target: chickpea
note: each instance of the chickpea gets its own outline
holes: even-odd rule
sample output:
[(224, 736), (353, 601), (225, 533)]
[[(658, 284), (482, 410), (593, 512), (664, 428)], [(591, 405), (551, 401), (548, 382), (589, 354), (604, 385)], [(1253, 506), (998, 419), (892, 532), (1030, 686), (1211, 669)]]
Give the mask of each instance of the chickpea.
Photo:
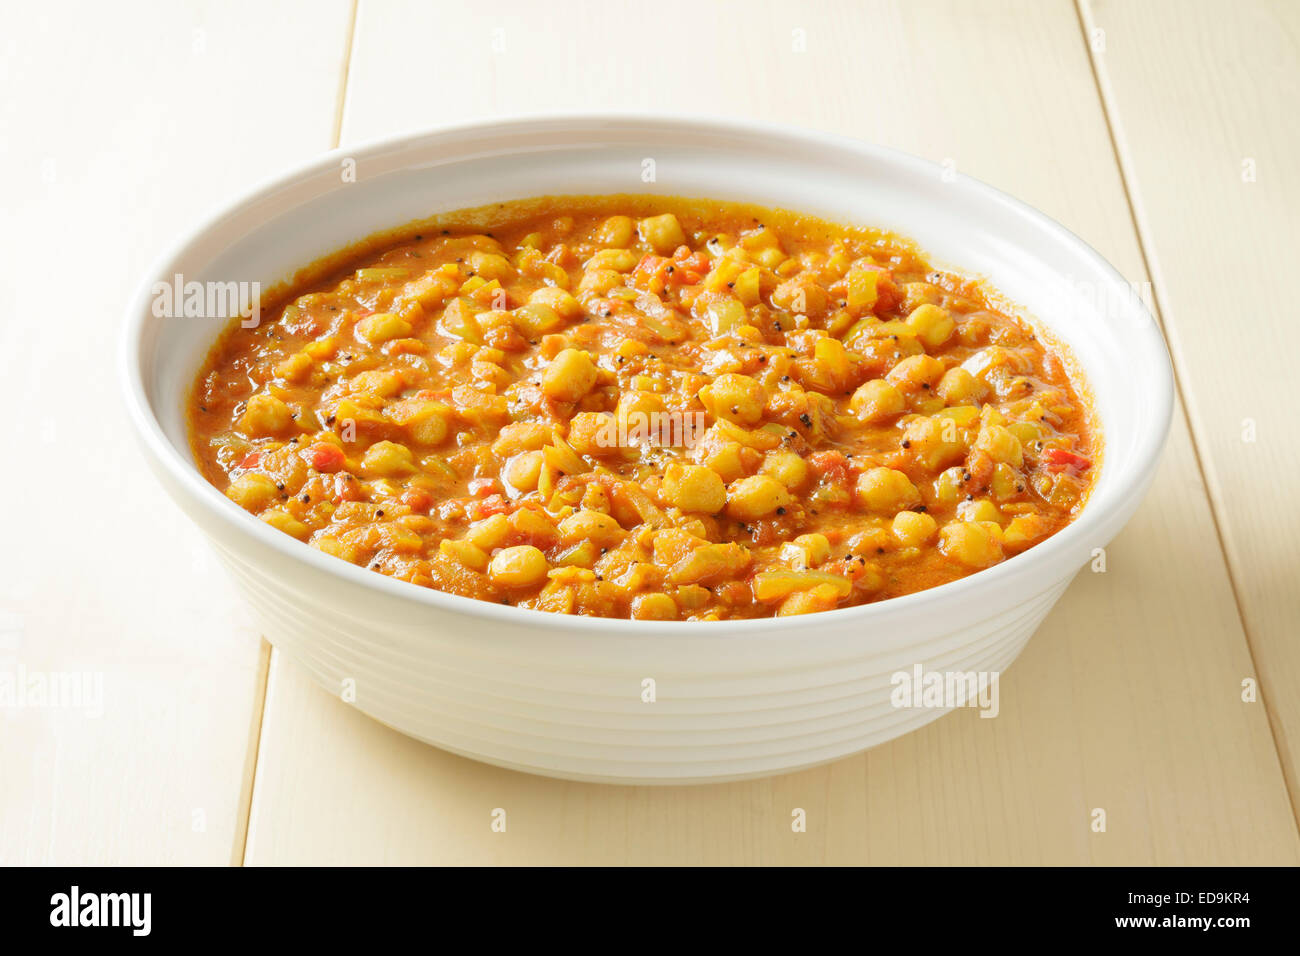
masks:
[(1003, 553), (998, 526), (987, 522), (971, 522), (957, 521), (947, 525), (940, 531), (940, 549), (947, 556), (972, 568), (984, 568), (1002, 561)]
[(660, 396), (652, 392), (642, 392), (630, 390), (620, 393), (615, 412), (621, 428), (630, 435), (636, 429), (645, 429), (647, 434), (652, 430), (653, 416), (665, 412), (665, 406)]
[(529, 304), (546, 306), (552, 309), (564, 319), (575, 319), (583, 314), (583, 308), (576, 298), (566, 290), (551, 286), (544, 286), (534, 291), (529, 298)]
[(500, 457), (507, 457), (521, 452), (542, 449), (553, 437), (551, 428), (540, 422), (513, 422), (502, 427), (492, 445), (493, 452)]
[(716, 514), (722, 511), (727, 499), (727, 491), (720, 476), (712, 469), (698, 465), (685, 465), (674, 463), (666, 466), (663, 483), (660, 488), (660, 496), (665, 502), (686, 512), (698, 512)]
[(604, 249), (597, 252), (583, 265), (586, 270), (612, 270), (622, 273), (632, 272), (639, 260), (636, 253), (628, 249), (618, 248), (620, 249)]
[(781, 482), (767, 475), (757, 475), (734, 482), (728, 490), (726, 512), (729, 516), (741, 521), (753, 521), (791, 507), (795, 499)]
[(486, 552), (471, 542), (464, 540), (443, 539), (439, 546), (439, 553), (444, 556), (456, 561), (469, 569), (482, 573), (487, 570), (489, 560)]
[(449, 431), (449, 419), (452, 413), (446, 405), (438, 402), (417, 402), (412, 403), (404, 413), (400, 422), (410, 440), (415, 444), (429, 446), (437, 446), (446, 438)]
[(1003, 517), (1000, 511), (994, 503), (986, 499), (968, 501), (962, 501), (956, 509), (958, 519), (967, 522), (983, 522), (1001, 524)]
[(903, 433), (903, 441), (907, 446), (909, 455), (932, 473), (955, 463), (965, 457), (967, 449), (963, 438), (965, 434), (956, 422), (934, 417), (922, 416), (909, 421)]
[(676, 216), (670, 213), (641, 220), (638, 226), (641, 238), (654, 248), (655, 252), (661, 255), (669, 255), (686, 242), (685, 234)]
[(395, 395), (403, 389), (404, 383), (401, 374), (395, 371), (369, 370), (360, 373), (352, 377), (347, 383), (348, 391), (355, 394), (368, 394), (381, 398), (387, 398)]
[(833, 586), (823, 584), (813, 588), (792, 593), (780, 604), (776, 612), (777, 616), (790, 616), (833, 609), (838, 605), (840, 596)]
[(936, 389), (937, 394), (949, 405), (959, 405), (979, 401), (987, 391), (987, 387), (968, 371), (960, 367), (955, 367), (945, 372)]
[(746, 469), (743, 453), (746, 449), (736, 442), (726, 442), (713, 446), (701, 446), (698, 459), (701, 463), (717, 473), (724, 482), (735, 481), (745, 475)]
[(850, 409), (859, 420), (865, 423), (878, 423), (886, 421), (902, 413), (905, 408), (904, 396), (894, 386), (884, 379), (875, 379), (866, 382), (857, 389), (850, 400)]
[(805, 550), (809, 565), (814, 566), (822, 563), (830, 557), (831, 552), (829, 540), (825, 535), (818, 533), (810, 533), (796, 537), (793, 543)]
[(1043, 515), (1027, 514), (1013, 517), (1003, 532), (1003, 543), (1006, 548), (1022, 548), (1027, 546), (1050, 530), (1050, 523)]
[(580, 510), (561, 521), (559, 527), (561, 541), (568, 544), (575, 544), (585, 541), (589, 541), (598, 548), (615, 547), (627, 534), (614, 518), (601, 512), (589, 510)]
[(493, 583), (501, 587), (512, 588), (532, 587), (545, 580), (549, 569), (546, 557), (539, 549), (531, 545), (520, 545), (502, 549), (493, 556), (488, 567), (488, 574)]
[(503, 255), (475, 250), (469, 254), (468, 263), (472, 272), (488, 281), (496, 280), (503, 283), (513, 280), (516, 276), (516, 270)]
[(902, 511), (896, 514), (891, 525), (892, 534), (905, 547), (918, 547), (928, 542), (937, 531), (937, 521), (929, 514), (912, 511)]
[(623, 283), (624, 277), (615, 269), (598, 267), (586, 269), (579, 283), (579, 292), (602, 296)]
[(544, 460), (543, 452), (539, 450), (532, 450), (518, 454), (509, 460), (504, 470), (504, 476), (511, 486), (522, 492), (532, 491), (537, 488)]
[(802, 456), (787, 450), (775, 450), (767, 454), (760, 469), (760, 473), (770, 475), (775, 478), (793, 492), (799, 491), (808, 481), (810, 470), (808, 463)]
[(782, 282), (771, 294), (772, 306), (789, 312), (814, 318), (819, 318), (825, 314), (827, 309), (827, 297), (825, 289), (811, 278), (800, 276)]
[(614, 416), (596, 412), (581, 412), (573, 416), (569, 426), (567, 442), (578, 454), (592, 456), (610, 455), (619, 451), (618, 432)]
[(626, 248), (632, 239), (634, 225), (632, 219), (627, 216), (618, 215), (607, 218), (599, 229), (598, 238), (601, 244), (607, 247)]
[(1023, 450), (1019, 439), (1005, 427), (986, 423), (981, 429), (974, 446), (985, 452), (996, 462), (1004, 462), (1015, 468), (1020, 468), (1023, 464)]
[(310, 528), (301, 521), (294, 517), (287, 511), (281, 508), (277, 508), (267, 512), (262, 519), (278, 530), (301, 540), (305, 539), (310, 533)]
[(411, 450), (404, 445), (389, 441), (380, 441), (368, 448), (361, 461), (361, 472), (368, 477), (399, 477), (416, 471)]
[(304, 351), (291, 354), (276, 365), (274, 371), (277, 376), (286, 380), (295, 382), (304, 380), (314, 364), (313, 357)]
[(645, 620), (675, 620), (678, 615), (678, 608), (676, 602), (669, 595), (662, 593), (650, 593), (637, 596), (632, 603), (632, 615), (634, 619)]
[(466, 533), (466, 540), (486, 552), (503, 545), (512, 530), (508, 518), (503, 514), (496, 514), (472, 523)]
[(712, 384), (700, 390), (699, 397), (706, 407), (715, 418), (728, 420), (741, 425), (755, 425), (761, 420), (766, 400), (766, 394), (761, 383), (748, 376), (734, 373), (726, 373), (717, 377)]
[(881, 514), (892, 514), (921, 504), (921, 496), (906, 474), (898, 470), (882, 467), (878, 467), (867, 470), (859, 477), (856, 488), (858, 499), (868, 510)]
[(546, 369), (542, 378), (543, 391), (548, 397), (558, 401), (576, 402), (588, 393), (597, 381), (597, 367), (587, 352), (569, 348), (560, 352)]
[(940, 360), (926, 354), (910, 355), (902, 360), (885, 376), (890, 383), (901, 389), (916, 389), (925, 386), (933, 386), (944, 373), (944, 365)]
[(907, 325), (924, 345), (930, 349), (936, 349), (942, 346), (951, 336), (955, 330), (956, 323), (947, 312), (937, 305), (931, 304), (922, 304), (912, 311), (905, 321)]
[(292, 413), (286, 404), (279, 399), (269, 394), (259, 393), (249, 399), (240, 421), (240, 430), (251, 436), (269, 436), (283, 433), (293, 425)]
[(266, 475), (255, 473), (241, 475), (226, 489), (226, 495), (242, 508), (254, 512), (259, 511), (274, 500), (279, 493), (276, 483)]
[(1019, 472), (1007, 464), (999, 462), (995, 465), (992, 479), (989, 486), (993, 497), (1001, 501), (1005, 501), (1016, 496), (1024, 487), (1023, 478)]
[(413, 331), (411, 324), (394, 313), (374, 313), (358, 323), (355, 330), (358, 338), (372, 345), (407, 336)]

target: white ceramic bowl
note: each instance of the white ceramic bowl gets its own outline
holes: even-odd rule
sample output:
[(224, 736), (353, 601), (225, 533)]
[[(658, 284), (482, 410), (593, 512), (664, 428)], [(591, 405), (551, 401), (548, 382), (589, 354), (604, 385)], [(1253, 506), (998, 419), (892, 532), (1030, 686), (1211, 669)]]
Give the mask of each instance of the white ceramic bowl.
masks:
[[(1170, 420), (1173, 390), (1168, 355), (1156, 325), (1120, 275), (1087, 245), (1049, 218), (989, 187), (904, 154), (821, 133), (749, 123), (621, 115), (546, 117), (482, 123), (410, 135), (331, 154), (261, 187), (194, 230), (156, 263), (128, 308), (123, 359), (127, 400), (147, 457), (166, 489), (210, 538), (246, 595), (267, 637), (335, 694), (352, 680), (358, 708), (386, 724), (439, 747), (498, 765), (558, 777), (624, 783), (674, 783), (738, 779), (797, 769), (857, 752), (917, 728), (946, 711), (893, 707), (890, 676), (901, 670), (999, 672), (1012, 662), (1074, 575), (1134, 512), (1153, 475)], [(199, 476), (188, 450), (183, 409), (189, 384), (219, 328), (210, 321), (153, 317), (151, 288), (159, 279), (282, 282), (296, 269), (359, 238), (434, 213), (537, 195), (633, 192), (745, 201), (890, 229), (917, 240), (939, 263), (984, 277), (1071, 348), (1091, 387), (1106, 449), (1092, 498), (1074, 524), (1030, 551), (963, 580), (886, 602), (803, 617), (715, 623), (652, 623), (551, 615), (442, 594), (364, 570), (307, 547), (242, 511)], [(655, 182), (643, 182), (644, 160), (653, 160)], [(646, 679), (654, 680), (655, 702), (642, 700)], [(355, 162), (355, 182), (345, 181), (346, 160)]]

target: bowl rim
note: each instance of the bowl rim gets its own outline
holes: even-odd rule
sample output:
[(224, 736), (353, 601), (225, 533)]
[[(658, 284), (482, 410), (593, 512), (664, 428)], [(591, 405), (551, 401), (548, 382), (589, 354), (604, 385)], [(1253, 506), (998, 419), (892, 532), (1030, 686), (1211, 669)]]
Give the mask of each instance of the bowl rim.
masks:
[[(275, 529), (238, 507), (206, 480), (189, 457), (181, 454), (164, 432), (147, 396), (142, 355), (152, 286), (157, 277), (173, 274), (173, 265), (220, 223), (298, 183), (337, 169), (340, 156), (360, 161), (399, 150), (421, 153), (442, 140), (571, 126), (575, 133), (615, 129), (630, 132), (670, 128), (677, 133), (779, 139), (790, 145), (820, 146), (939, 177), (941, 165), (903, 151), (840, 134), (769, 121), (697, 113), (679, 114), (629, 110), (537, 112), (438, 125), (337, 147), (261, 181), (209, 213), (171, 242), (154, 258), (126, 306), (118, 362), (128, 414), (150, 463), (174, 483), (208, 516), (286, 558), (349, 584), (429, 609), (481, 618), (517, 627), (630, 637), (746, 637), (790, 631), (810, 622), (803, 616), (713, 621), (647, 621), (562, 614), (499, 604), (438, 591), (365, 569), (326, 554)], [(918, 611), (933, 615), (959, 610), (977, 592), (1009, 589), (1027, 595), (1042, 589), (1032, 581), (1044, 566), (1057, 566), (1086, 541), (1106, 545), (1128, 519), (1157, 464), (1170, 431), (1174, 404), (1174, 377), (1167, 345), (1148, 304), (1135, 297), (1128, 302), (1139, 321), (1130, 322), (1126, 334), (1137, 338), (1149, 361), (1147, 389), (1156, 413), (1124, 465), (1129, 480), (1106, 509), (1090, 501), (1072, 522), (1047, 540), (996, 565), (939, 586), (882, 601), (816, 613), (816, 620), (831, 625), (882, 623)], [(1109, 278), (1126, 284), (1124, 276), (1087, 242), (1053, 218), (996, 187), (960, 172), (945, 187), (958, 185), (1071, 246)]]

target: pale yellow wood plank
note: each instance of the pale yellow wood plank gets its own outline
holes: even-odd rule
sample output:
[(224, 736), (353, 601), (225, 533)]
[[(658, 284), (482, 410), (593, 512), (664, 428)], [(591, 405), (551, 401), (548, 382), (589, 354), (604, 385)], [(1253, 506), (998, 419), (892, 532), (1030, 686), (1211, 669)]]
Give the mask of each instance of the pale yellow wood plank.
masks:
[[(614, 788), (543, 780), (487, 767), (422, 746), (380, 727), (314, 687), (292, 663), (277, 657), (272, 671), (247, 859), (253, 863), (323, 862), (974, 863), (1295, 863), (1300, 850), (1264, 711), (1238, 698), (1250, 662), (1181, 409), (1151, 499), (1109, 553), (1107, 574), (1083, 573), (1002, 684), (1002, 716), (991, 721), (960, 712), (900, 741), (820, 769), (758, 782), (699, 788)], [(1031, 201), (1084, 235), (1135, 281), (1145, 278), (1075, 9), (1070, 3), (836, 3), (810, 8), (791, 2), (714, 5), (676, 2), (591, 9), (581, 17), (558, 18), (521, 3), (418, 11), (362, 0), (344, 122), (344, 141), (476, 115), (546, 109), (631, 107), (728, 112), (844, 131), (943, 160)], [(1108, 832), (1091, 833), (1088, 813), (1099, 806), (1109, 812)], [(500, 806), (509, 812), (506, 834), (490, 832), (490, 812)], [(808, 812), (808, 833), (791, 833), (790, 814), (797, 806)], [(805, 30), (807, 52), (792, 49), (793, 30)]]
[(102, 716), (85, 709), (0, 708), (0, 864), (226, 864), (242, 851), (246, 756), (261, 698), (259, 637), (197, 532), (169, 502), (137, 452), (118, 396), (117, 353), (121, 307), (160, 248), (214, 205), (291, 162), (329, 148), (351, 5), (345, 0), (303, 6), (244, 0), (231, 4), (155, 3), (133, 7), (46, 2), (7, 16), (0, 47), (0, 262), (0, 395), (7, 457), (0, 482), (0, 672), (90, 672), (102, 680)]
[(1294, 503), (1300, 468), (1300, 433), (1294, 409), (1294, 360), (1300, 352), (1300, 327), (1295, 320), (1290, 287), (1300, 241), (1300, 179), (1296, 174), (1300, 142), (1300, 5), (1282, 0), (1119, 3), (1088, 1), (1082, 8), (1089, 29), (1102, 31), (1094, 56), (1178, 370), (1187, 393), (1190, 418), (1293, 799), (1300, 805), (1300, 651), (1295, 638), (1300, 616), (1300, 510)]

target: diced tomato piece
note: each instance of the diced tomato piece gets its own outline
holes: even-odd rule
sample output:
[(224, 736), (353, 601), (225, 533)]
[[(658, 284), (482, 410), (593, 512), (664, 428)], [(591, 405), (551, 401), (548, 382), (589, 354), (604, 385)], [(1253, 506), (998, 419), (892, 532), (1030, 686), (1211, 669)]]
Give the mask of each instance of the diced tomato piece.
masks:
[(358, 501), (363, 499), (364, 495), (362, 487), (352, 474), (347, 472), (340, 472), (335, 476), (334, 487), (334, 494), (336, 501)]
[(576, 263), (576, 256), (573, 249), (566, 244), (560, 243), (545, 256), (546, 260), (565, 268), (569, 268)]
[(333, 473), (339, 471), (345, 464), (345, 455), (342, 449), (329, 442), (319, 442), (303, 450), (302, 456), (312, 468), (322, 473)]
[(970, 477), (967, 492), (980, 493), (988, 488), (992, 480), (996, 467), (996, 463), (988, 453), (982, 449), (973, 449), (967, 458), (966, 470)]
[(466, 510), (470, 518), (475, 521), (495, 515), (505, 513), (510, 510), (510, 502), (503, 496), (498, 494), (472, 502)]
[(657, 293), (661, 291), (667, 283), (668, 269), (672, 264), (672, 260), (652, 254), (645, 254), (632, 272), (633, 285)]
[(420, 489), (408, 489), (401, 495), (401, 501), (407, 505), (415, 512), (422, 513), (426, 513), (432, 504), (432, 497), (426, 492)]
[(468, 488), (472, 496), (480, 498), (485, 498), (489, 496), (502, 494), (503, 490), (498, 478), (488, 478), (477, 478), (471, 479), (468, 483)]
[(1074, 474), (1087, 470), (1092, 464), (1091, 460), (1085, 457), (1063, 449), (1052, 448), (1045, 451), (1043, 457), (1047, 471), (1055, 473), (1067, 470)]
[(866, 573), (866, 563), (864, 559), (850, 555), (840, 559), (835, 560), (824, 565), (819, 570), (843, 576), (854, 583)]
[(622, 300), (602, 297), (590, 300), (588, 310), (590, 314), (605, 317), (619, 313), (625, 310), (626, 303)]
[(850, 467), (847, 457), (839, 451), (828, 450), (815, 453), (809, 456), (808, 461), (815, 474), (831, 482), (838, 483), (847, 483), (850, 476)]
[(250, 469), (256, 467), (260, 461), (261, 451), (253, 451), (238, 463), (237, 468), (242, 469)]
[(699, 283), (712, 266), (711, 260), (703, 253), (691, 253), (690, 248), (684, 245), (677, 249), (665, 272), (665, 278), (668, 283), (675, 285), (693, 285)]

